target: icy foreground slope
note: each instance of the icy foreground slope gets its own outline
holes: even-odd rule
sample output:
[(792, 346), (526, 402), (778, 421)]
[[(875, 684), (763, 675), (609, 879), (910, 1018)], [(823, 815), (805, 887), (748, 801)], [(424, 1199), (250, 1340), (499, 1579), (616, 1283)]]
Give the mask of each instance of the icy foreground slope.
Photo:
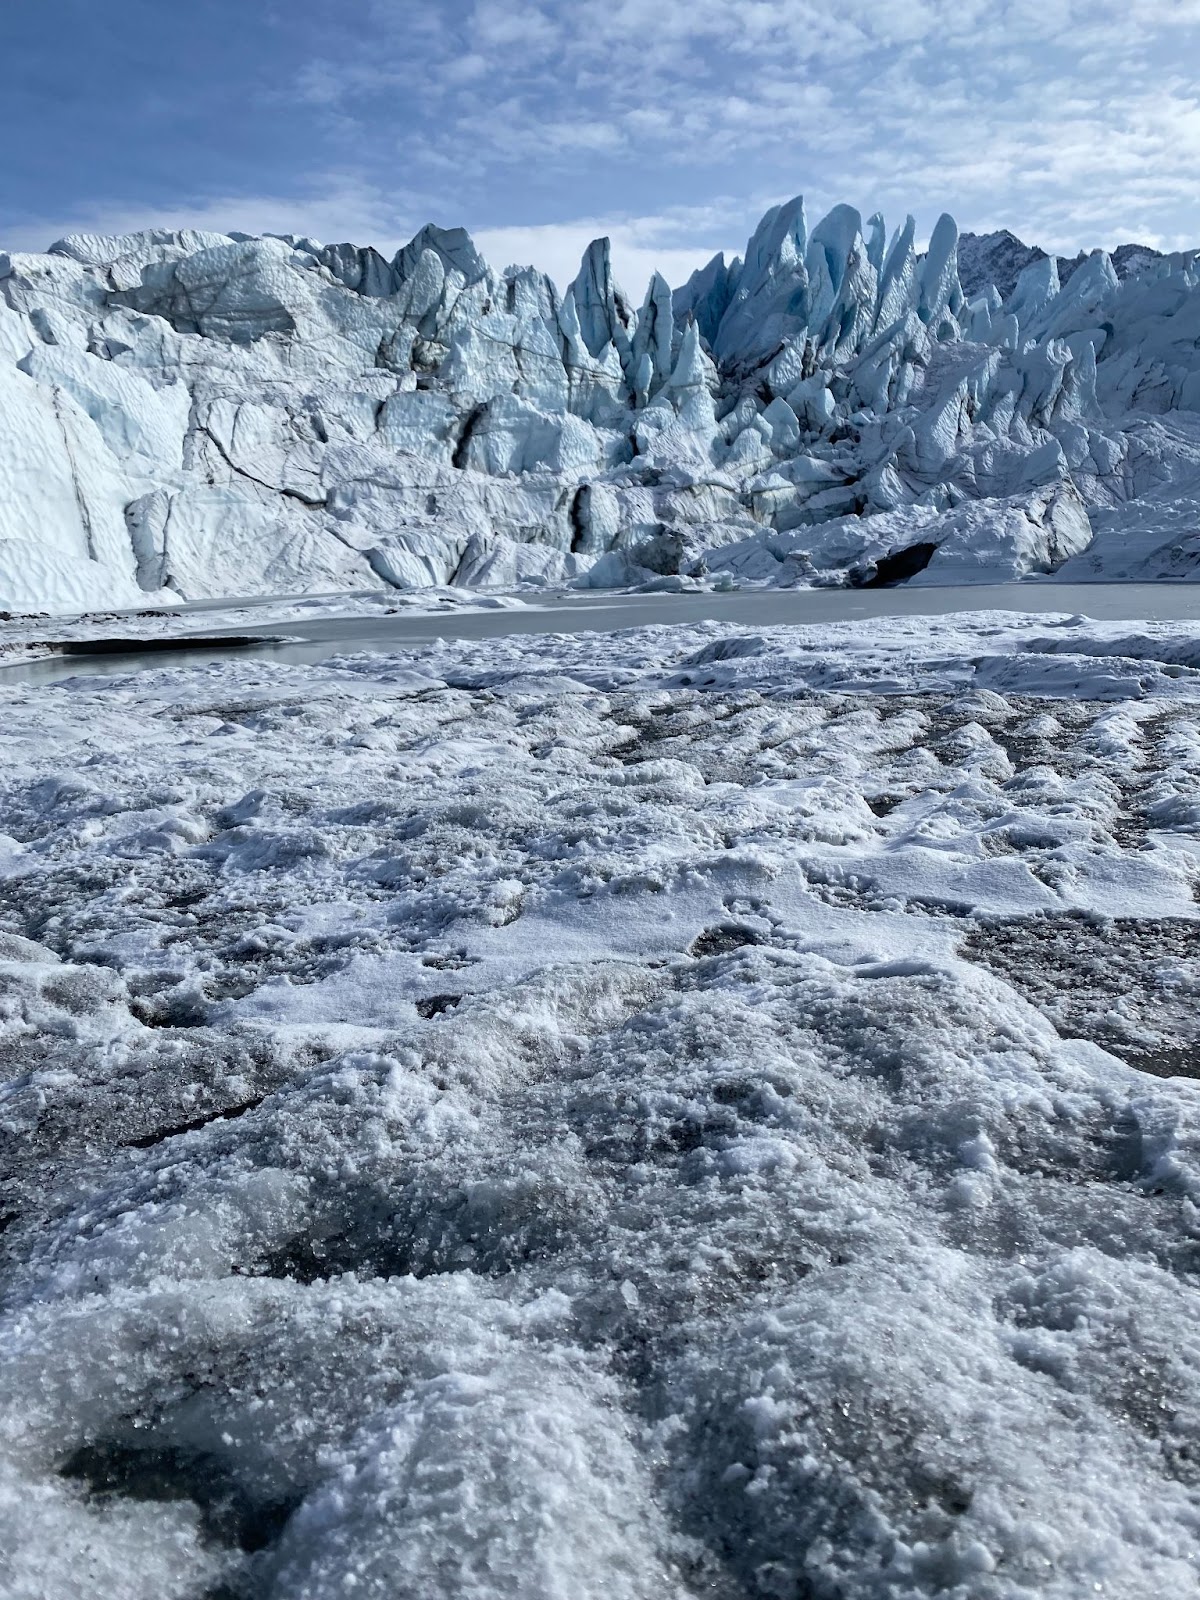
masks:
[[(1075, 575), (1192, 576), (1200, 549), (1191, 525), (1200, 465), (1200, 270), (1194, 255), (1129, 261), (1124, 282), (1102, 253), (1074, 267), (1064, 286), (1053, 258), (1031, 259), (1006, 297), (988, 288), (968, 303), (959, 282), (957, 227), (943, 216), (922, 256), (910, 220), (888, 241), (883, 221), (841, 206), (810, 230), (799, 199), (765, 216), (741, 260), (718, 257), (675, 293), (656, 275), (638, 309), (613, 281), (607, 240), (592, 244), (565, 295), (534, 269), (490, 270), (464, 232), (426, 228), (390, 262), (372, 251), (302, 239), (166, 232), (64, 239), (46, 255), (0, 255), (0, 609), (130, 605), (166, 590), (188, 597), (393, 584), (618, 583), (706, 571), (751, 581), (868, 580), (889, 553), (920, 547), (901, 567), (940, 581), (1020, 575), (1083, 560)], [(1013, 262), (1003, 236), (971, 241), (971, 268)], [(1090, 511), (1104, 536), (1090, 555)]]
[(11, 1600), (333, 1600), (349, 1593), (377, 1600), (1154, 1600), (1196, 1593), (1200, 1539), (1200, 1083), (1167, 1075), (1200, 1061), (1200, 930), (1193, 891), (1200, 851), (1200, 636), (998, 616), (742, 635), (717, 626), (576, 639), (479, 641), (305, 669), (246, 663), (33, 691), (0, 687), (0, 1515), (0, 1586)]

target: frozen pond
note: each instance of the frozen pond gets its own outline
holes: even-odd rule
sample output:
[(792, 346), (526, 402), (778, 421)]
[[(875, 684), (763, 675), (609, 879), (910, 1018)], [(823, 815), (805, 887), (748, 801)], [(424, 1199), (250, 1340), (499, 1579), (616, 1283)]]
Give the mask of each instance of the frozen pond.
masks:
[(495, 604), (494, 597), (481, 595), (482, 610), (464, 610), (445, 601), (446, 610), (410, 611), (379, 615), (324, 615), (286, 622), (242, 623), (236, 632), (204, 631), (189, 620), (215, 608), (211, 602), (189, 608), (178, 640), (195, 634), (195, 648), (164, 648), (163, 642), (140, 641), (133, 622), (126, 650), (110, 637), (92, 654), (81, 640), (74, 643), (68, 655), (0, 669), (0, 682), (52, 682), (82, 675), (116, 675), (166, 665), (197, 664), (222, 658), (234, 649), (289, 664), (312, 664), (346, 652), (385, 652), (428, 639), (483, 639), (520, 634), (608, 633), (635, 627), (717, 621), (764, 626), (854, 621), (893, 616), (933, 616), (991, 610), (1025, 613), (1081, 613), (1098, 620), (1200, 620), (1200, 584), (1070, 584), (1027, 582), (1001, 585), (859, 589), (746, 590), (696, 593), (559, 593), (522, 604)]

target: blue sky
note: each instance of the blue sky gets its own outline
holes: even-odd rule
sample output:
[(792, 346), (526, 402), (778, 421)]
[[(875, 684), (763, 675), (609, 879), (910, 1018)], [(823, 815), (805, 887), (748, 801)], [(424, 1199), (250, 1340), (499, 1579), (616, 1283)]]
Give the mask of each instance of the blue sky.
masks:
[(0, 247), (41, 248), (67, 230), (118, 231), (155, 224), (302, 232), (394, 248), (426, 221), (469, 226), (495, 265), (530, 259), (565, 281), (589, 237), (611, 234), (620, 277), (637, 293), (656, 264), (676, 283), (717, 249), (738, 250), (765, 206), (802, 191), (813, 215), (842, 200), (898, 221), (911, 209), (926, 232), (943, 208), (976, 231), (1007, 225), (1027, 239), (1064, 251), (1138, 238), (1168, 249), (1200, 244), (1200, 0), (536, 0), (106, 0), (0, 0)]

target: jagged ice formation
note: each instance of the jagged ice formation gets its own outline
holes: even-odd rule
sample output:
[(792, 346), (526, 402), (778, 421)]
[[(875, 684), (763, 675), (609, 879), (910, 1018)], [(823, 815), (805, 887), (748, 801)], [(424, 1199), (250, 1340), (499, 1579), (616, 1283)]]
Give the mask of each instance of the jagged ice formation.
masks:
[[(811, 230), (799, 198), (767, 213), (740, 259), (717, 257), (675, 292), (657, 274), (638, 309), (614, 281), (607, 240), (593, 242), (565, 295), (533, 268), (490, 269), (464, 231), (426, 227), (395, 256), (302, 238), (159, 231), (109, 238), (73, 235), (40, 254), (0, 255), (0, 608), (62, 610), (136, 605), (145, 600), (392, 585), (562, 583), (601, 586), (705, 575), (762, 583), (858, 582), (927, 562), (914, 581), (945, 582), (1059, 571), (1068, 576), (1191, 576), (1200, 569), (1200, 256), (1124, 252), (1120, 274), (1105, 253), (1062, 264), (1003, 234), (963, 240), (945, 215), (920, 254), (911, 218), (889, 239), (883, 220), (840, 205)], [(984, 269), (1013, 282), (980, 287)]]

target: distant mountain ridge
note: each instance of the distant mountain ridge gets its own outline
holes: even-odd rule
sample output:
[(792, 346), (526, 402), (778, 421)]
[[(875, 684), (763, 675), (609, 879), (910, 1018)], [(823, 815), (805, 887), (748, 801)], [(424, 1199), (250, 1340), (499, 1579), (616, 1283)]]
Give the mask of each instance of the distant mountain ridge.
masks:
[[(1034, 245), (1028, 245), (1006, 228), (985, 234), (961, 233), (958, 245), (958, 262), (960, 282), (967, 299), (973, 299), (993, 284), (1005, 300), (1012, 293), (1021, 272), (1032, 263), (1046, 258), (1049, 253)], [(1120, 282), (1141, 271), (1151, 262), (1162, 258), (1162, 252), (1142, 243), (1125, 243), (1108, 254)], [(1057, 257), (1060, 285), (1064, 286), (1093, 252), (1080, 251), (1074, 258)]]

